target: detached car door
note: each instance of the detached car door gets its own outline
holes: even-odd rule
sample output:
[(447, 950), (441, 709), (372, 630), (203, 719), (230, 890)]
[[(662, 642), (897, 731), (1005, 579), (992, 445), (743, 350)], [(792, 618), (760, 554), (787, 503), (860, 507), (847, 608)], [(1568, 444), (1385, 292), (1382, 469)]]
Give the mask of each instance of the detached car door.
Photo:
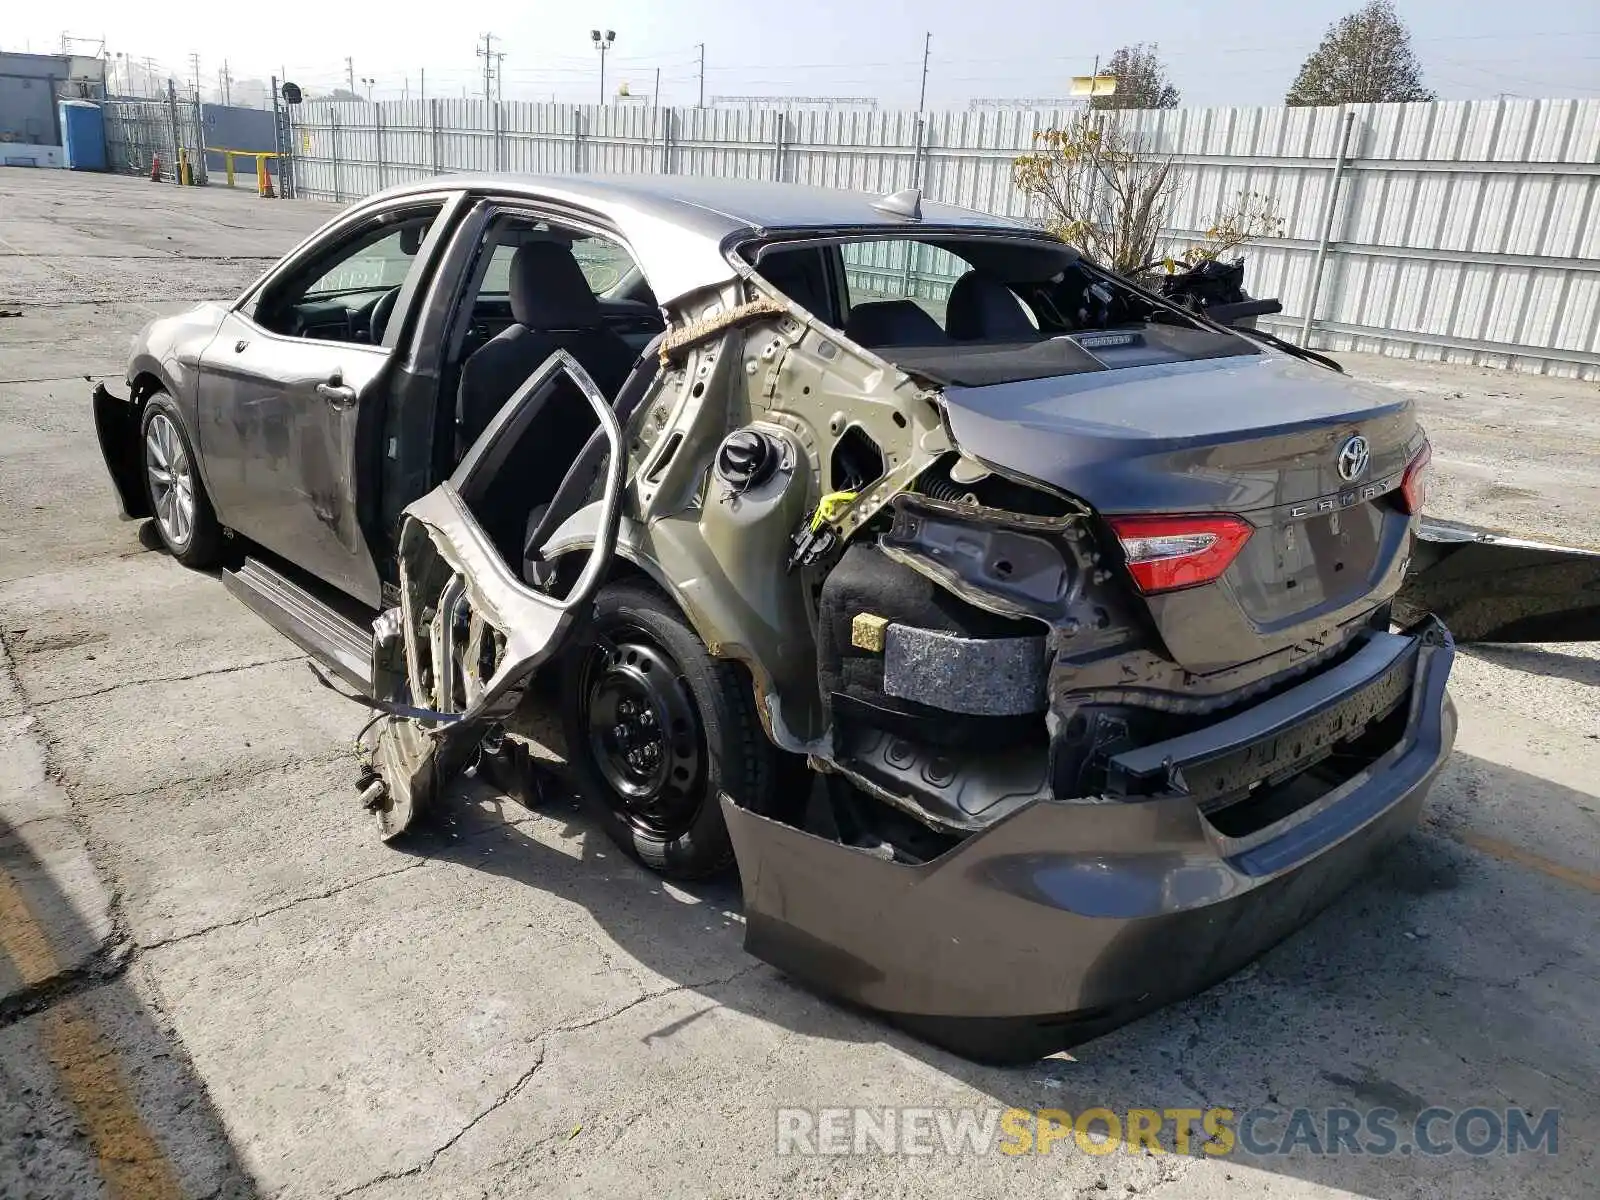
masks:
[(372, 607), (379, 604), (380, 582), (358, 508), (357, 489), (377, 461), (384, 406), (408, 313), (443, 233), (445, 197), (401, 201), (334, 227), (286, 261), (283, 267), (229, 313), (201, 360), (199, 440), (215, 509), (222, 523)]

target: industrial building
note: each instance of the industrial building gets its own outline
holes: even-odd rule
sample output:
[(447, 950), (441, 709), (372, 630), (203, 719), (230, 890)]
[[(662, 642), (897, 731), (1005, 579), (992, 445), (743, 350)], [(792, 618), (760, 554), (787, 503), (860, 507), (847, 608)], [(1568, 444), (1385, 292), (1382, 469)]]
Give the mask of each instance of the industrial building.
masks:
[(97, 100), (105, 96), (105, 61), (97, 57), (0, 52), (0, 164), (23, 166), (65, 166), (65, 134), (58, 105), (60, 100)]

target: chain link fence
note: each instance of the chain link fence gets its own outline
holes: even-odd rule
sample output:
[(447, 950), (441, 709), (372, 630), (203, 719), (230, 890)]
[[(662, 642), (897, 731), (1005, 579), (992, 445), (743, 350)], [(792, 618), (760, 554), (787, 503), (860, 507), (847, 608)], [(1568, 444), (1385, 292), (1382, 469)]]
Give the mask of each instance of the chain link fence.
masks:
[(207, 182), (205, 146), (201, 103), (178, 96), (174, 88), (164, 100), (133, 97), (110, 97), (103, 104), (109, 170), (149, 177), (154, 166), (162, 180), (176, 180), (181, 150), (193, 173), (193, 183), (200, 184)]

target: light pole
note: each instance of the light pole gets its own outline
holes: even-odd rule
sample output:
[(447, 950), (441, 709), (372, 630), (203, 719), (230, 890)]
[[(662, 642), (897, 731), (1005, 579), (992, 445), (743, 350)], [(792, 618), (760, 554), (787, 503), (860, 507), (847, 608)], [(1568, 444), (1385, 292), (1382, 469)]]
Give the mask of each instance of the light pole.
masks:
[(367, 92), (367, 100), (372, 103), (372, 88), (376, 81), (371, 77), (361, 77), (361, 83), (365, 85)]
[(591, 33), (591, 40), (600, 53), (600, 102), (603, 107), (606, 102), (605, 77), (605, 55), (614, 43), (616, 33), (610, 29), (603, 32), (595, 28)]

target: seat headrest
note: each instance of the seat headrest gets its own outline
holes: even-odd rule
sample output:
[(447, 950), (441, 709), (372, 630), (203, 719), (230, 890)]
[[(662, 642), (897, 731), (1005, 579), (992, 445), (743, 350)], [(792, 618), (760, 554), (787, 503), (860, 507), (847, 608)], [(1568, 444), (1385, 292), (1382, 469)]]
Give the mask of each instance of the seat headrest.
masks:
[(904, 299), (888, 300), (853, 305), (844, 329), (845, 336), (865, 347), (936, 345), (948, 340), (934, 318), (913, 301)]
[(814, 272), (806, 268), (815, 264), (814, 251), (772, 253), (762, 259), (758, 270), (765, 279), (791, 300), (814, 315), (826, 317), (826, 312), (822, 306), (823, 298), (813, 283)]
[(509, 274), (509, 298), (514, 321), (532, 330), (567, 330), (600, 328), (603, 323), (601, 308), (570, 249), (555, 241), (536, 241), (523, 244), (514, 253)]
[(950, 337), (957, 340), (1036, 340), (1041, 335), (1028, 319), (1017, 296), (999, 279), (974, 270), (962, 275), (953, 286), (948, 300), (946, 326)]

